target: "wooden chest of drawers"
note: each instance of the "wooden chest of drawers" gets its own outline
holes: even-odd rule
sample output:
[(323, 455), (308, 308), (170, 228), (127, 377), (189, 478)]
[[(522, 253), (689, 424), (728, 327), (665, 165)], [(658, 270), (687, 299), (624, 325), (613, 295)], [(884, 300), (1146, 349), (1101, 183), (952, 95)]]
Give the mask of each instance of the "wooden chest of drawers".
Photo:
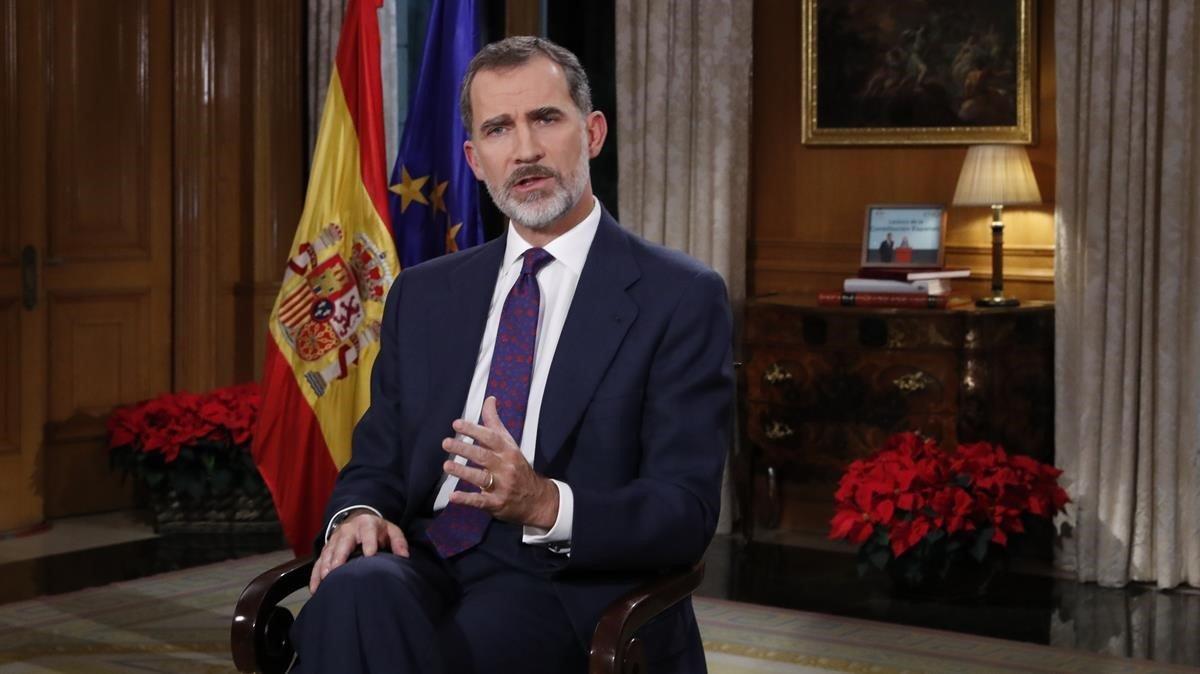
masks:
[[(951, 448), (957, 443), (987, 440), (1046, 461), (1053, 461), (1053, 305), (1034, 301), (1013, 308), (981, 309), (974, 306), (943, 310), (818, 307), (811, 298), (776, 296), (751, 300), (747, 306), (740, 398), (743, 449), (736, 464), (745, 534), (753, 535), (755, 502), (771, 504), (759, 517), (769, 525), (776, 521), (788, 495), (782, 483), (806, 485), (795, 492), (812, 501), (830, 504), (837, 481), (848, 462), (873, 452), (890, 433), (915, 429)], [(757, 498), (769, 476), (770, 499)]]

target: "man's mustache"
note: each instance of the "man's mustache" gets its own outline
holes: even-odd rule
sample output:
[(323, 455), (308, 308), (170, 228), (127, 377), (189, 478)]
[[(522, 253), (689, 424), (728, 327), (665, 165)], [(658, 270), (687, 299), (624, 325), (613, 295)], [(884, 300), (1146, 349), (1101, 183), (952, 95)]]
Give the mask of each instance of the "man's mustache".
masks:
[(504, 186), (506, 191), (515, 187), (517, 183), (523, 180), (531, 178), (552, 178), (561, 182), (562, 180), (561, 175), (556, 171), (548, 167), (535, 164), (520, 167), (513, 172), (506, 181)]

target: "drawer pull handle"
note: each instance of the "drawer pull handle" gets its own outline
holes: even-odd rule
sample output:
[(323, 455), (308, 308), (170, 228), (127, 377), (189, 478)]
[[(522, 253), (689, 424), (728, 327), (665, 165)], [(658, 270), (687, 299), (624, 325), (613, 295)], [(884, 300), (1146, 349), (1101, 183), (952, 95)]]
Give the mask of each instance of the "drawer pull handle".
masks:
[(771, 385), (778, 385), (792, 380), (793, 377), (791, 373), (784, 369), (777, 363), (773, 363), (767, 370), (764, 376), (765, 381)]
[(920, 371), (907, 374), (899, 377), (893, 381), (894, 386), (904, 393), (914, 393), (924, 391), (934, 381), (925, 373)]
[(780, 440), (794, 435), (794, 431), (788, 425), (778, 421), (769, 421), (764, 430), (766, 437), (771, 440)]

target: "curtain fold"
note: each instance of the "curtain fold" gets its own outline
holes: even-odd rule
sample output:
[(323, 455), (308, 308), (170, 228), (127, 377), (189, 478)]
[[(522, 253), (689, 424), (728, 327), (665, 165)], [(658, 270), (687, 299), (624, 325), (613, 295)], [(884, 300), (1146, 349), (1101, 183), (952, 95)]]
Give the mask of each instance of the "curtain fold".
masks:
[(724, 276), (735, 303), (744, 299), (748, 180), (752, 4), (749, 0), (618, 0), (616, 9), (617, 105), (620, 213), (622, 223), (646, 238), (685, 251), (710, 265)]
[(307, 80), (306, 84), (307, 104), (307, 133), (309, 156), (314, 146), (329, 81), (331, 76), (347, 0), (307, 0), (306, 11), (306, 52)]
[[(306, 0), (306, 41), (307, 149), (310, 157), (314, 146), (336, 53), (347, 0)], [(398, 88), (401, 80), (399, 69), (407, 65), (400, 62), (399, 46), (403, 37), (398, 33), (401, 5), (407, 8), (407, 3), (385, 0), (378, 11), (381, 43), (381, 75), (383, 87), (385, 133), (387, 137), (387, 154), (388, 170), (397, 153), (401, 94)]]
[[(685, 251), (708, 264), (725, 278), (737, 317), (744, 301), (748, 204), (750, 89), (753, 1), (749, 0), (616, 0), (616, 70), (620, 219), (623, 225), (652, 241)], [(730, 529), (729, 492), (727, 477), (719, 532)]]
[(1200, 386), (1196, 385), (1200, 364), (1200, 303), (1195, 296), (1200, 258), (1195, 197), (1200, 181), (1200, 148), (1195, 147), (1200, 121), (1196, 6), (1168, 0), (1057, 0), (1055, 10), (1059, 129), (1056, 267), (1056, 455), (1073, 502), (1065, 519), (1069, 528), (1056, 562), (1083, 580), (1117, 587), (1131, 581), (1153, 582), (1164, 588), (1186, 583), (1200, 586)]

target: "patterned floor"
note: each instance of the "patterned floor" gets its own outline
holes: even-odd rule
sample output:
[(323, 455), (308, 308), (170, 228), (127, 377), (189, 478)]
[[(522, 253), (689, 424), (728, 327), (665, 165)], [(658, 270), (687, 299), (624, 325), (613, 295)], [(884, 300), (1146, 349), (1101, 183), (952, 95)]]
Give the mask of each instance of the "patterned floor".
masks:
[[(235, 598), (250, 577), (287, 559), (287, 553), (273, 553), (35, 600), (0, 605), (0, 672), (177, 672), (232, 672), (228, 651), (228, 620)], [(699, 597), (695, 604), (709, 657), (710, 671), (716, 674), (839, 672), (1042, 672), (1135, 673), (1200, 671), (1196, 669), (1105, 656), (1029, 644)], [(297, 595), (289, 604), (297, 608), (304, 600)]]

